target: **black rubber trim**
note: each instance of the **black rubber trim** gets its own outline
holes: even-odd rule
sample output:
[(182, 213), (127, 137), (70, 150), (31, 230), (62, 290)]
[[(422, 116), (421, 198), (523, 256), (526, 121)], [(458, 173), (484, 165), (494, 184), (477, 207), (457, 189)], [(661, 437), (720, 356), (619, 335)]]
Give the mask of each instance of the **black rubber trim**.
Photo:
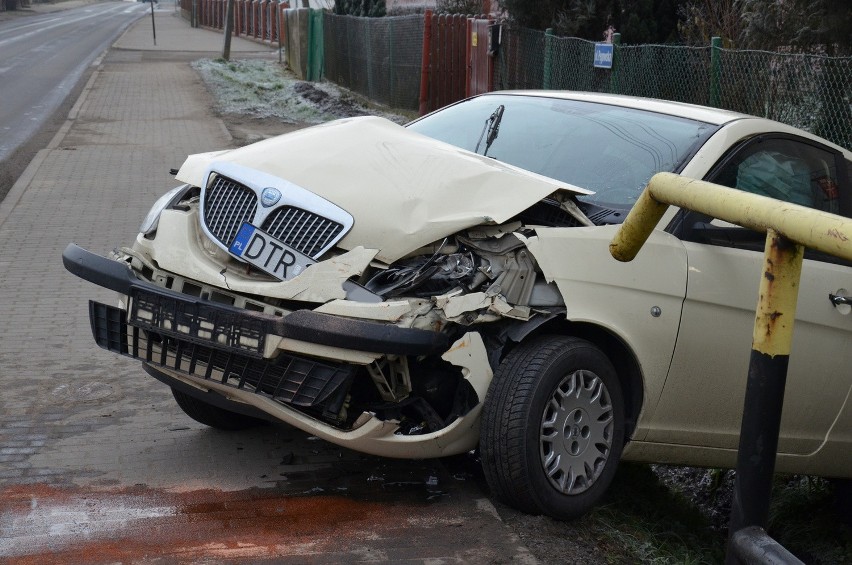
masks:
[(131, 294), (131, 289), (136, 288), (184, 303), (203, 304), (207, 307), (226, 311), (233, 315), (265, 320), (269, 325), (269, 333), (301, 341), (359, 351), (404, 355), (425, 355), (441, 353), (449, 349), (449, 338), (444, 334), (427, 330), (399, 327), (393, 324), (360, 320), (305, 310), (295, 311), (283, 318), (258, 312), (250, 312), (236, 307), (212, 302), (161, 287), (138, 278), (126, 264), (90, 252), (70, 242), (63, 253), (63, 262), (67, 270), (78, 277), (102, 287), (127, 295)]
[(364, 321), (306, 310), (298, 310), (285, 317), (282, 336), (313, 343), (363, 351), (397, 354), (424, 355), (443, 352), (449, 348), (449, 339), (445, 334), (413, 328), (401, 328), (392, 324)]
[(226, 410), (247, 416), (271, 422), (280, 422), (282, 421), (261, 410), (251, 405), (240, 402), (232, 401), (215, 391), (211, 390), (207, 391), (203, 391), (199, 389), (162, 372), (143, 362), (143, 369), (151, 376), (163, 383), (184, 393), (200, 401), (217, 407)]
[(132, 284), (144, 282), (134, 276), (128, 265), (97, 255), (82, 248), (73, 243), (68, 243), (62, 255), (64, 265), (67, 270), (78, 277), (102, 287), (128, 295)]

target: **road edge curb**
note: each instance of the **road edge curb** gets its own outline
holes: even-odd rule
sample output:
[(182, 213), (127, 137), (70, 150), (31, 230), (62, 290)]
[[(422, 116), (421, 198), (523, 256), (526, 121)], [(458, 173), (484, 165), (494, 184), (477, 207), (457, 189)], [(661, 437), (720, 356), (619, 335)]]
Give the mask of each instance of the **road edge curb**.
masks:
[(94, 69), (78, 98), (69, 112), (66, 120), (44, 149), (39, 150), (19, 178), (18, 178), (0, 203), (0, 227), (4, 224), (22, 198), (33, 179), (46, 159), (48, 154), (58, 148), (77, 118), (80, 110), (100, 73), (103, 60), (108, 50), (99, 55), (91, 65)]

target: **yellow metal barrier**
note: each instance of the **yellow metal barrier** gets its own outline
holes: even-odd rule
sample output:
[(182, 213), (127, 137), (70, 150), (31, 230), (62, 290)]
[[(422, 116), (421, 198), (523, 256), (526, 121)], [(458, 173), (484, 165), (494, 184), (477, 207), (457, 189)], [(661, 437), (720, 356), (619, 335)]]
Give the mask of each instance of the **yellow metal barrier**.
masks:
[(653, 177), (610, 244), (610, 253), (618, 261), (630, 261), (635, 257), (670, 205), (703, 213), (715, 218), (767, 234), (762, 275), (760, 281), (739, 445), (734, 493), (729, 529), (728, 564), (751, 559), (756, 551), (768, 556), (768, 546), (787, 563), (800, 562), (765, 534), (786, 379), (804, 250), (806, 247), (852, 261), (852, 220), (825, 212), (669, 173), (659, 173)]
[(702, 181), (691, 179), (670, 173), (659, 173), (653, 177), (610, 245), (612, 256), (621, 261), (629, 261), (633, 259), (670, 204), (701, 212), (722, 220), (762, 232), (772, 229), (788, 239), (807, 247), (852, 261), (852, 220), (840, 216)]

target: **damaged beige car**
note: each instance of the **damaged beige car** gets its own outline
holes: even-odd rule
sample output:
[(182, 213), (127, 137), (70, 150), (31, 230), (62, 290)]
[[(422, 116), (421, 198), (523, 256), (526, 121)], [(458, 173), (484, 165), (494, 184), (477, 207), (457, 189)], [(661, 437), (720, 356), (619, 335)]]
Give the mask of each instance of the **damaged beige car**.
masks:
[[(161, 197), (144, 220), (135, 242), (107, 259), (70, 244), (62, 257), (71, 273), (121, 294), (119, 305), (89, 303), (95, 341), (108, 350), (139, 359), (148, 373), (171, 387), (180, 408), (197, 421), (225, 430), (248, 427), (263, 419), (283, 422), (348, 448), (388, 457), (431, 458), (479, 450), (492, 494), (525, 511), (569, 519), (588, 510), (605, 492), (620, 459), (721, 466), (734, 464), (763, 236), (682, 210), (671, 210), (633, 264), (616, 263), (606, 249), (616, 229), (654, 172), (673, 171), (845, 215), (852, 209), (849, 181), (850, 153), (808, 134), (774, 122), (718, 110), (649, 100), (591, 94), (530, 92), (489, 94), (463, 101), (402, 127), (371, 116), (341, 120), (234, 150), (190, 156), (176, 175), (182, 185)], [(852, 468), (849, 292), (852, 269), (828, 257), (807, 259), (779, 447), (778, 470), (846, 477)]]

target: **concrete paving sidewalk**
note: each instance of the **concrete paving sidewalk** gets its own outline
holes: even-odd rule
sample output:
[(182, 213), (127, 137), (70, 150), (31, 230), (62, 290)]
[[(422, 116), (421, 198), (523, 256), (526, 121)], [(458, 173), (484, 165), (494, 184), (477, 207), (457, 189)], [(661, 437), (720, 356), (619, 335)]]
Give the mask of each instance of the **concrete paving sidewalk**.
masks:
[[(148, 207), (175, 183), (168, 170), (181, 164), (187, 154), (229, 147), (233, 140), (212, 111), (213, 102), (190, 63), (199, 57), (216, 57), (221, 48), (222, 34), (190, 26), (162, 3), (156, 17), (157, 47), (152, 44), (150, 16), (138, 20), (100, 61), (60, 132), (35, 158), (0, 207), (0, 317), (3, 321), (0, 351), (0, 563), (331, 563), (371, 561), (401, 563), (535, 563), (534, 558), (500, 519), (472, 478), (439, 462), (401, 462), (363, 456), (311, 438), (291, 428), (274, 426), (237, 434), (211, 430), (185, 417), (165, 386), (144, 374), (139, 364), (96, 348), (87, 320), (87, 299), (113, 303), (117, 297), (64, 271), (60, 254), (70, 240), (100, 254), (131, 242)], [(231, 48), (237, 57), (277, 57), (270, 47), (236, 38)]]
[[(115, 49), (171, 52), (204, 54), (215, 57), (221, 56), (224, 44), (224, 36), (222, 32), (203, 28), (192, 28), (186, 20), (182, 18), (171, 3), (161, 1), (155, 12), (155, 24), (151, 23), (150, 10), (134, 25), (129, 28), (114, 44)], [(265, 54), (271, 56), (277, 46), (266, 44), (232, 36), (230, 49), (233, 58), (242, 58), (250, 54)], [(154, 30), (156, 34), (156, 45), (154, 45)]]

